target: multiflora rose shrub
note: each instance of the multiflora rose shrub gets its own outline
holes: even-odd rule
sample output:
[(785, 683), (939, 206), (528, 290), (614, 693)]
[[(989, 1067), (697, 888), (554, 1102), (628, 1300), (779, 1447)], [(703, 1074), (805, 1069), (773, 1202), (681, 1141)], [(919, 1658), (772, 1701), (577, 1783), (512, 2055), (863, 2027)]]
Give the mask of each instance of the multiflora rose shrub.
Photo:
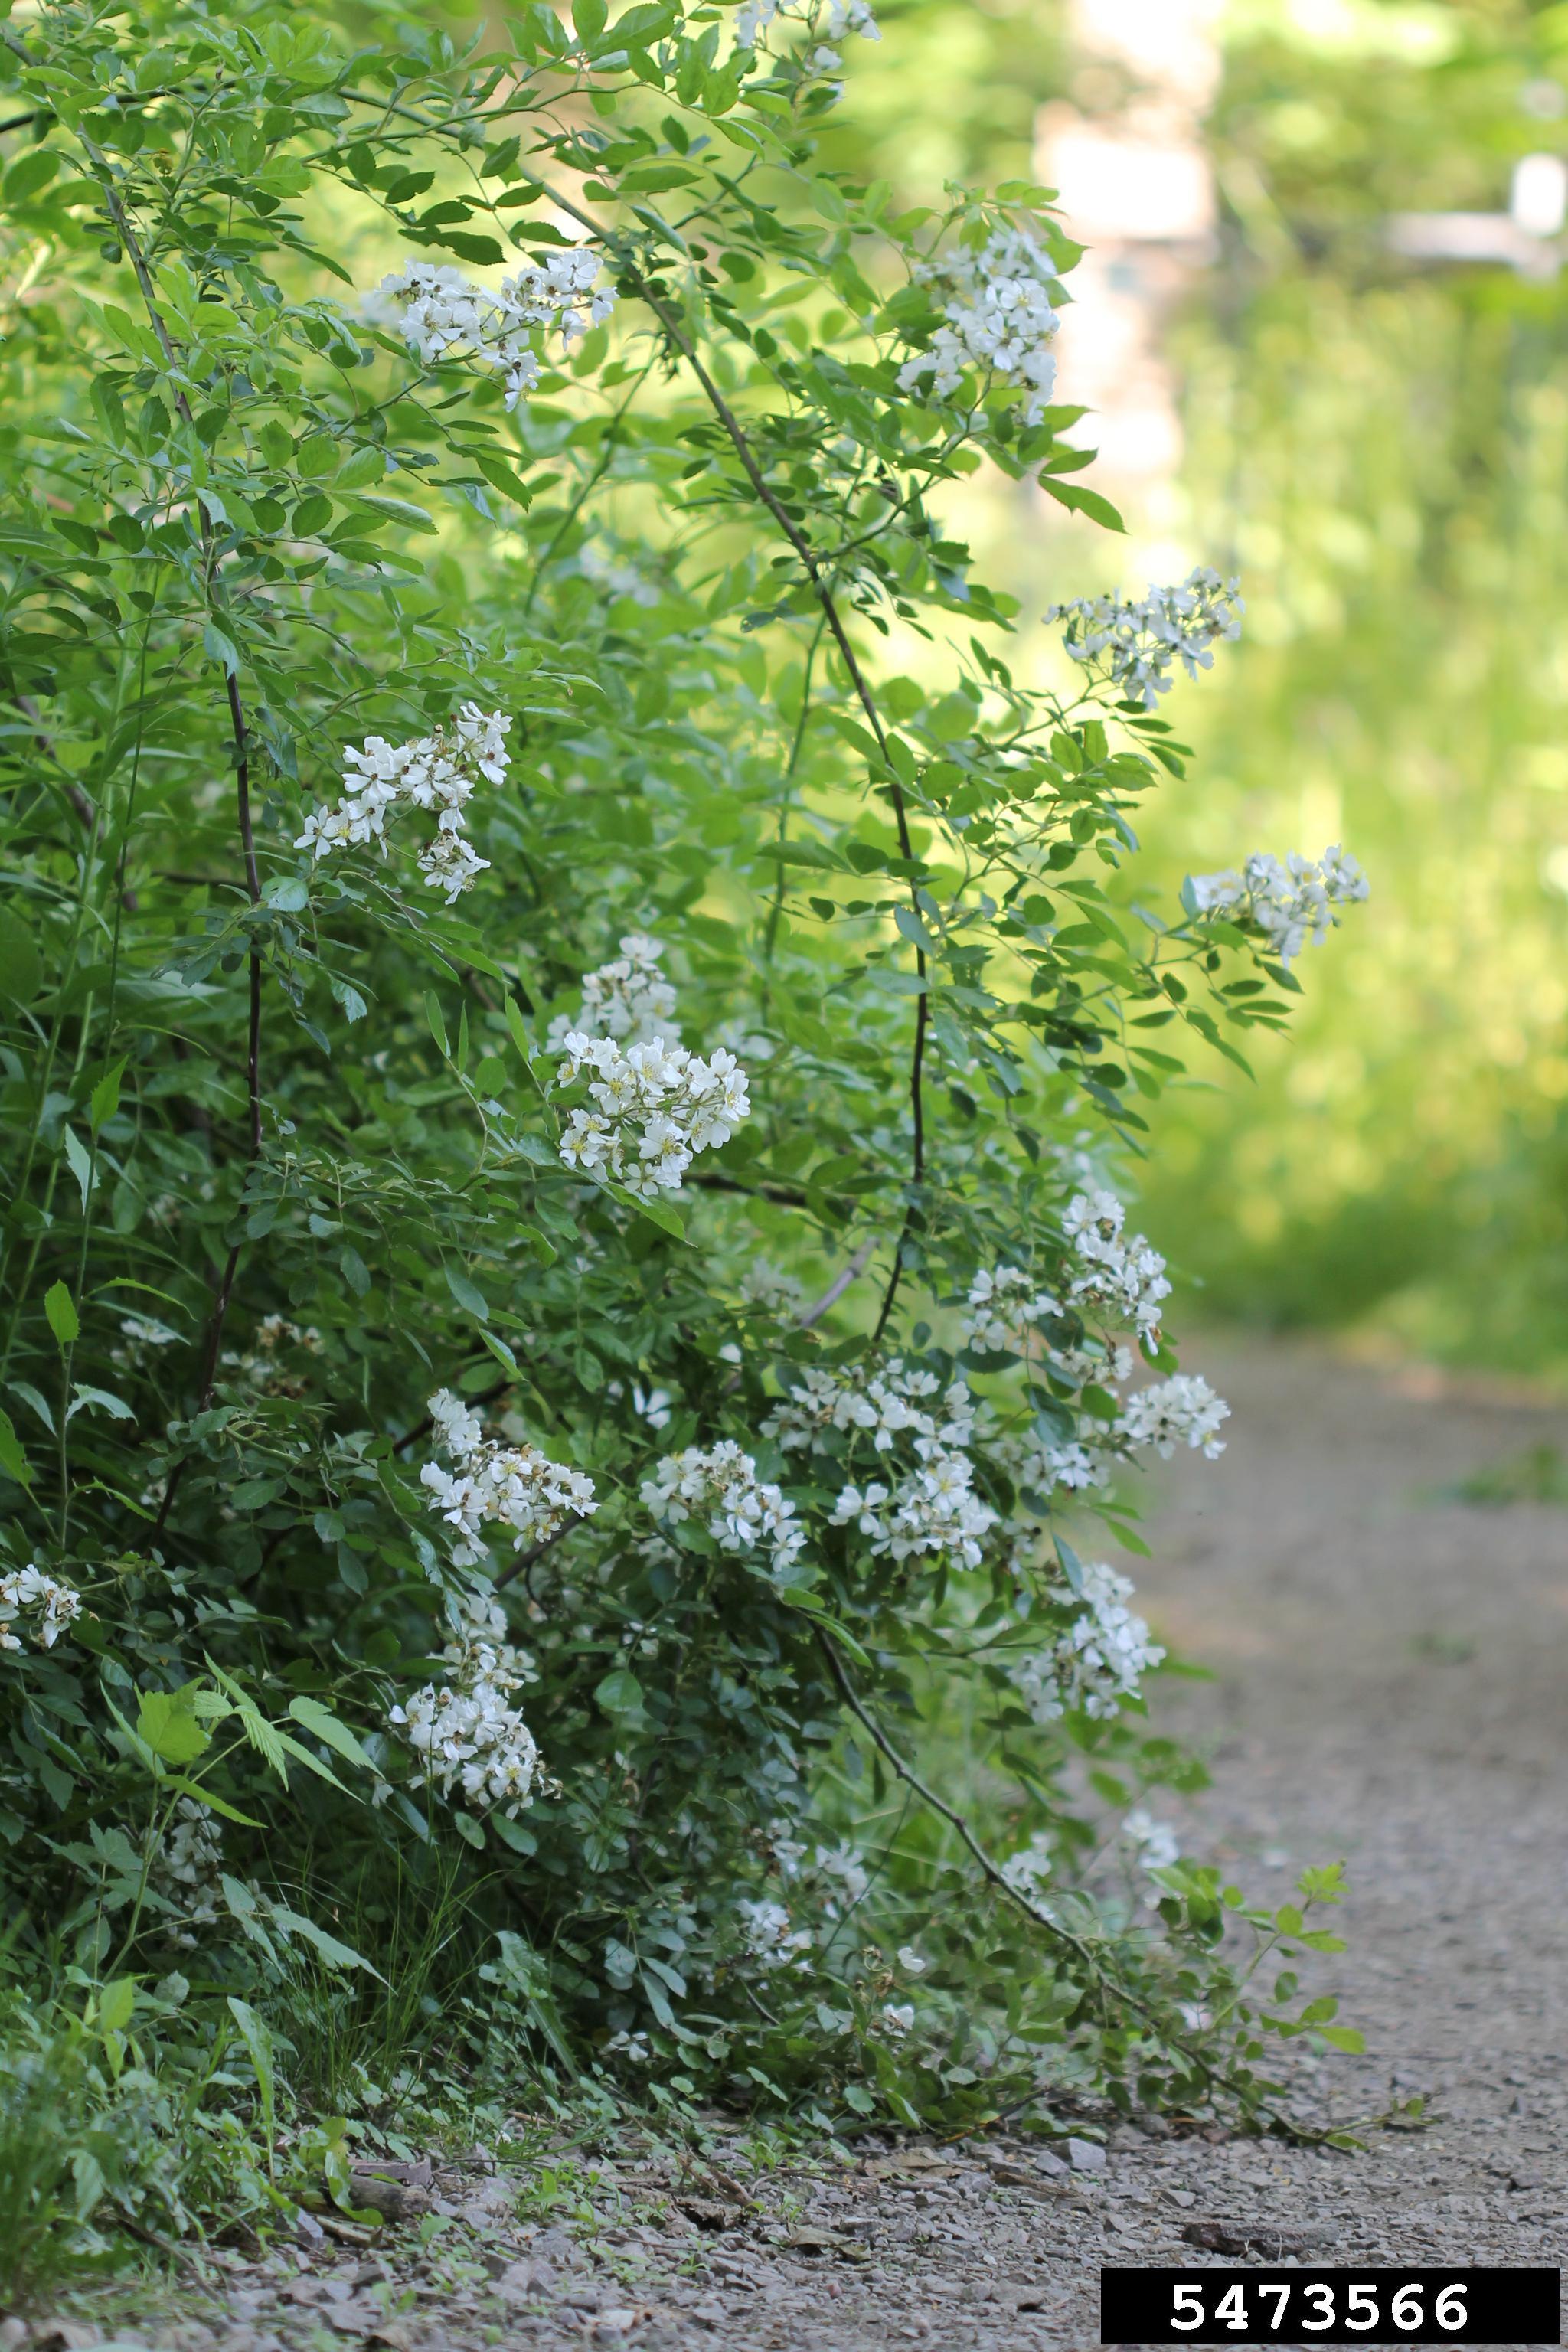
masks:
[[(1045, 192), (1015, 185), (901, 216), (822, 158), (870, 9), (864, 5), (520, 8), (479, 56), (405, 23), (360, 47), (298, 10), (41, 7), (5, 25), (5, 775), (9, 892), (0, 924), (5, 1146), (0, 1820), (12, 1965), (39, 1995), (111, 1981), (156, 2032), (186, 1999), (304, 2048), (300, 1984), (382, 1982), (422, 1906), (447, 1906), (405, 2019), (458, 2065), (538, 2063), (693, 2095), (901, 2119), (992, 2112), (1066, 2082), (1131, 2098), (1259, 2102), (1257, 1955), (1315, 1932), (1221, 1891), (1141, 1801), (1193, 1769), (1142, 1729), (1143, 1680), (1163, 1656), (1109, 1550), (1136, 1549), (1129, 1480), (1151, 1455), (1220, 1452), (1227, 1407), (1173, 1351), (1163, 1254), (1131, 1225), (1116, 1181), (1192, 1031), (1230, 1053), (1288, 1014), (1294, 957), (1365, 889), (1342, 851), (1200, 878), (1163, 914), (1134, 906), (1132, 815), (1184, 768), (1157, 705), (1239, 627), (1240, 601), (1215, 574), (1070, 608), (1059, 695), (1009, 669), (1010, 612), (940, 521), (949, 488), (984, 461), (1108, 526), (1055, 396), (1052, 338), (1077, 250)], [(886, 656), (893, 624), (932, 645), (918, 677)], [(389, 2094), (363, 2066), (335, 2094), (373, 2107)], [(1338, 2031), (1281, 1994), (1271, 2026)]]

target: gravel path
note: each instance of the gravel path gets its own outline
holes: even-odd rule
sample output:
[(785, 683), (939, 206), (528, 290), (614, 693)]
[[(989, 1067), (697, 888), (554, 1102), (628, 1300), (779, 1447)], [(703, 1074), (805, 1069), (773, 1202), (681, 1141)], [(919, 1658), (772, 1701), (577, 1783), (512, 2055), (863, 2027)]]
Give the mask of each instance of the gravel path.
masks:
[[(236, 2273), (221, 2304), (194, 2290), (157, 2326), (79, 2301), (57, 2345), (91, 2341), (91, 2324), (186, 2352), (369, 2343), (405, 2352), (621, 2343), (657, 2352), (859, 2352), (913, 2343), (946, 2352), (1049, 2352), (1097, 2343), (1100, 2263), (1298, 2259), (1332, 2263), (1562, 2263), (1568, 2239), (1568, 1508), (1523, 1504), (1479, 1508), (1432, 1499), (1442, 1484), (1536, 1444), (1568, 1445), (1568, 1415), (1417, 1377), (1356, 1369), (1319, 1349), (1215, 1344), (1188, 1352), (1237, 1407), (1230, 1449), (1218, 1465), (1172, 1465), (1153, 1516), (1157, 1559), (1141, 1580), (1155, 1627), (1216, 1679), (1163, 1686), (1156, 1712), (1210, 1756), (1215, 1782), (1181, 1821), (1190, 1851), (1229, 1859), (1250, 1889), (1284, 1888), (1303, 1864), (1344, 1858), (1350, 1868), (1342, 2020), (1364, 2028), (1370, 2055), (1319, 2066), (1303, 2086), (1342, 2114), (1373, 2113), (1419, 2094), (1429, 2102), (1425, 2129), (1373, 2132), (1364, 2156), (1321, 2155), (1262, 2142), (1117, 2131), (1074, 2171), (1020, 2145), (919, 2150), (759, 2179), (733, 2169), (678, 2177), (629, 2149), (582, 2191), (582, 2211), (519, 2225), (515, 2182), (443, 2175), (437, 2202), (457, 2218), (426, 2254), (333, 2244)], [(1197, 2252), (1183, 2232), (1205, 2223), (1261, 2241), (1253, 2255)]]

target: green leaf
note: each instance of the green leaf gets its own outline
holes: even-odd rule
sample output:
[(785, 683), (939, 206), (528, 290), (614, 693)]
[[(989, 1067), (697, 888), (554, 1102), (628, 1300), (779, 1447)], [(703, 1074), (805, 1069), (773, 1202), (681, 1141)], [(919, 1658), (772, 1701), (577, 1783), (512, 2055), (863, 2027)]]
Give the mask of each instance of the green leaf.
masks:
[(43, 982), (43, 963), (30, 931), (14, 910), (0, 910), (0, 997), (20, 1004), (30, 1003), (38, 993)]
[(239, 655), (234, 641), (215, 621), (210, 620), (204, 625), (203, 643), (208, 656), (221, 667), (228, 677), (236, 677), (239, 667)]
[(266, 2154), (269, 2174), (272, 2170), (276, 2120), (276, 2072), (272, 2038), (266, 2025), (253, 2009), (237, 1995), (227, 1996), (227, 2007), (237, 2025), (255, 2074), (263, 2110)]
[(100, 1387), (79, 1383), (72, 1386), (72, 1399), (67, 1412), (68, 1423), (81, 1410), (101, 1411), (112, 1419), (130, 1422), (135, 1418), (132, 1408), (121, 1397)]
[(300, 1696), (291, 1700), (289, 1711), (292, 1718), (350, 1762), (365, 1770), (376, 1773), (376, 1767), (358, 1739), (321, 1701), (308, 1696)]
[(152, 1691), (140, 1694), (136, 1731), (147, 1748), (163, 1761), (179, 1767), (195, 1762), (210, 1747), (212, 1735), (195, 1715), (195, 1701), (201, 1685), (192, 1682), (173, 1692)]
[(519, 1370), (515, 1353), (507, 1343), (487, 1328), (481, 1328), (478, 1335), (481, 1342), (500, 1364), (510, 1372), (515, 1375)]
[(63, 1280), (58, 1280), (46, 1294), (44, 1304), (46, 1316), (51, 1330), (62, 1350), (75, 1342), (79, 1336), (80, 1326), (76, 1307), (70, 1293)]
[(91, 1156), (68, 1124), (63, 1130), (63, 1142), (66, 1158), (79, 1185), (82, 1205), (85, 1211), (93, 1179), (93, 1164)]
[(38, 194), (49, 184), (59, 170), (62, 159), (58, 152), (46, 147), (35, 147), (22, 154), (5, 172), (3, 191), (5, 203), (10, 207), (24, 205)]
[(531, 503), (533, 492), (513, 467), (491, 454), (475, 452), (475, 461), (487, 481), (510, 497), (524, 507)]
[(844, 859), (822, 844), (809, 841), (788, 841), (763, 845), (758, 855), (779, 863), (836, 871), (843, 869)]
[(93, 1088), (89, 1099), (89, 1123), (95, 1134), (115, 1115), (119, 1103), (121, 1078), (126, 1064), (123, 1056), (100, 1077)]
[(489, 1320), (490, 1309), (485, 1296), (465, 1274), (448, 1265), (445, 1270), (447, 1283), (458, 1304), (481, 1322)]
[(596, 1685), (594, 1694), (595, 1701), (609, 1713), (631, 1715), (644, 1710), (644, 1695), (640, 1683), (631, 1671), (624, 1667), (613, 1670)]
[(1071, 510), (1082, 513), (1110, 530), (1124, 533), (1126, 526), (1118, 510), (1099, 493), (1079, 485), (1064, 482), (1052, 475), (1039, 474), (1037, 478), (1038, 487), (1058, 504)]
[(165, 1778), (163, 1785), (174, 1791), (183, 1794), (235, 1823), (256, 1830), (262, 1830), (266, 1825), (258, 1820), (240, 1811), (226, 1800), (216, 1795), (208, 1785), (198, 1783), (177, 1772), (170, 1772)]
[(666, 1200), (632, 1196), (639, 1216), (673, 1239), (685, 1243), (688, 1237), (683, 1221), (679, 1212)]
[(272, 1903), (268, 1906), (267, 1918), (288, 1938), (306, 1941), (331, 1968), (361, 1970), (384, 1981), (371, 1962), (353, 1948), (332, 1936), (307, 1916)]
[(33, 1475), (27, 1457), (8, 1414), (0, 1408), (0, 1468), (17, 1484), (31, 1489)]
[(105, 1986), (98, 1997), (97, 2021), (100, 2032), (105, 2035), (122, 2033), (129, 2025), (135, 2009), (138, 1988), (135, 1978), (121, 1978)]

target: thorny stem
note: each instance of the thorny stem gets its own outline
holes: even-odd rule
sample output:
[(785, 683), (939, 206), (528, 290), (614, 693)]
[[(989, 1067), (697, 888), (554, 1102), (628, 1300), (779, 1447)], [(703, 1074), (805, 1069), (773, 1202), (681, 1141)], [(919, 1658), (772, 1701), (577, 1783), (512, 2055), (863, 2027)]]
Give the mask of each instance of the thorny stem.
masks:
[(1228, 2092), (1283, 2136), (1303, 2144), (1321, 2140), (1325, 2135), (1310, 2131), (1266, 2104), (1257, 2103), (1226, 2070), (1215, 2068), (1198, 2051), (1169, 2032), (1156, 2006), (1110, 1976), (1089, 1944), (1048, 1916), (1013, 1884), (978, 1839), (965, 1816), (929, 1788), (890, 1740), (857, 1695), (832, 1639), (821, 1625), (813, 1629), (841, 1699), (860, 1723), (900, 1779), (927, 1805), (953, 1828), (988, 1881), (1051, 1940), (1071, 1954), (1084, 1970), (1100, 2001), (1116, 2000), (1150, 2024), (1165, 2045), (1178, 2053), (1201, 2076), (1207, 2089)]

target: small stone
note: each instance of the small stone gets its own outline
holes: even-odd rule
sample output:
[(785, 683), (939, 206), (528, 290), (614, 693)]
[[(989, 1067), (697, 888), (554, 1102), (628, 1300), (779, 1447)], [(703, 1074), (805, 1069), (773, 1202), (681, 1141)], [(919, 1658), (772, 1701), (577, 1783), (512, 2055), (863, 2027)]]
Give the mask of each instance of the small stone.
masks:
[(508, 2304), (522, 2304), (548, 2294), (556, 2284), (557, 2273), (548, 2261), (534, 2258), (509, 2263), (495, 2281), (494, 2293)]
[(676, 2200), (679, 2211), (699, 2229), (710, 2231), (721, 2231), (739, 2227), (744, 2219), (744, 2209), (740, 2203), (730, 2203), (700, 2197), (682, 2196)]
[(565, 2270), (579, 2270), (586, 2267), (586, 2258), (581, 2249), (566, 2231), (552, 2228), (541, 2231), (532, 2242), (531, 2252), (540, 2258)]
[(1068, 2160), (1073, 2169), (1084, 2172), (1097, 2172), (1105, 2170), (1108, 2162), (1107, 2152), (1101, 2144), (1071, 2136), (1066, 2143)]

